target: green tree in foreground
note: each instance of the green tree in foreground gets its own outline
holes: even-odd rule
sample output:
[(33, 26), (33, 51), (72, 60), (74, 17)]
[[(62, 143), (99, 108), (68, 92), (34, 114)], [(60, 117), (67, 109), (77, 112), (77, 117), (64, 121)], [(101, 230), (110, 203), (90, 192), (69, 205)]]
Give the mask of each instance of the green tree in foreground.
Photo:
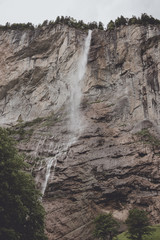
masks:
[(98, 238), (98, 239), (105, 240), (107, 239), (112, 240), (114, 236), (116, 236), (118, 232), (119, 225), (117, 221), (113, 218), (111, 214), (110, 213), (108, 214), (101, 214), (97, 217), (95, 218), (94, 223), (95, 225), (94, 236)]
[(18, 153), (11, 138), (8, 135), (6, 130), (0, 128), (0, 239), (7, 240), (45, 240), (47, 239), (44, 233), (44, 210), (39, 200), (40, 196), (39, 192), (36, 190), (34, 182), (31, 176), (25, 172), (23, 170), (25, 166), (23, 159)]
[(135, 209), (133, 209), (129, 211), (129, 214), (127, 219), (126, 222), (128, 229), (127, 237), (130, 239), (135, 240), (141, 240), (145, 238), (143, 237), (150, 235), (153, 231), (154, 230), (149, 227), (149, 220), (147, 214), (148, 213), (143, 210)]

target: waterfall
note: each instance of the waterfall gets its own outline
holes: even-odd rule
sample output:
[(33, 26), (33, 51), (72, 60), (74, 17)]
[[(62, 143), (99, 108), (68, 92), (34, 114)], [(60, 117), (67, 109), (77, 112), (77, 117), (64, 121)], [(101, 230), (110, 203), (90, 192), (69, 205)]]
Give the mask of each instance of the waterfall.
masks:
[[(91, 30), (89, 30), (88, 35), (86, 39), (84, 44), (82, 53), (79, 58), (76, 69), (74, 73), (70, 79), (71, 83), (70, 90), (70, 119), (69, 123), (73, 138), (72, 139), (72, 140), (65, 145), (59, 145), (57, 154), (53, 157), (49, 157), (45, 159), (46, 164), (45, 171), (45, 178), (44, 178), (42, 183), (41, 188), (42, 195), (44, 195), (51, 172), (52, 165), (54, 164), (54, 170), (55, 168), (57, 163), (57, 159), (63, 154), (67, 154), (67, 152), (70, 147), (74, 141), (81, 132), (83, 128), (84, 123), (83, 122), (82, 116), (80, 116), (80, 112), (79, 109), (81, 101), (82, 95), (83, 79), (85, 75), (89, 51), (91, 38)], [(38, 152), (40, 144), (37, 145), (37, 151), (35, 152)]]
[(85, 41), (82, 53), (79, 58), (79, 60), (77, 64), (77, 67), (74, 73), (71, 78), (70, 95), (70, 117), (69, 128), (73, 134), (73, 135), (75, 138), (81, 133), (84, 128), (85, 124), (81, 115), (80, 114), (80, 105), (82, 97), (83, 80), (86, 72), (87, 61), (88, 59), (88, 55), (90, 47), (91, 37), (92, 32), (93, 31), (89, 30), (88, 35)]
[(54, 161), (54, 170), (55, 168), (57, 163), (57, 159), (53, 157), (50, 158), (46, 159), (47, 165), (45, 176), (45, 179), (42, 185), (42, 191), (41, 189), (42, 197), (44, 195), (47, 185), (50, 175), (51, 168), (53, 164)]

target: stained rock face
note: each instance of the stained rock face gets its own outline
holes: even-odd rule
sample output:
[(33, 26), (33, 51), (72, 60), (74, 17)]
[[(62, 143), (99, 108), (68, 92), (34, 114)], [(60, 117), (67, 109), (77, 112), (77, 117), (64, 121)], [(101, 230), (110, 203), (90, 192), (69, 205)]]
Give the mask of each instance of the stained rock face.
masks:
[[(160, 168), (159, 127), (160, 123), (159, 114), (160, 98), (159, 89), (160, 73), (159, 69), (160, 59), (160, 28), (156, 26), (126, 26), (111, 32), (97, 30), (93, 30), (87, 66), (82, 89), (83, 95), (79, 109), (80, 115), (84, 120), (85, 129), (79, 136), (74, 136), (69, 127), (70, 121), (69, 105), (71, 86), (79, 57), (82, 51), (87, 33), (61, 25), (52, 28), (46, 27), (40, 30), (17, 32), (19, 31), (1, 32), (0, 37), (1, 66), (0, 77), (0, 125), (11, 127), (11, 132), (17, 140), (20, 151), (26, 153), (26, 160), (31, 164), (31, 170), (39, 188), (44, 191), (43, 203), (47, 213), (46, 218), (46, 231), (50, 240), (93, 240), (93, 218), (101, 212), (111, 211), (116, 218), (122, 221), (127, 217), (128, 210), (135, 206), (141, 207), (149, 211), (152, 223), (160, 223)], [(52, 166), (48, 168), (50, 161)]]
[(78, 31), (70, 30), (65, 26), (59, 26), (59, 25), (51, 29), (37, 29), (34, 31), (29, 30), (23, 31), (18, 31), (2, 32), (0, 37), (1, 43), (0, 50), (1, 56), (1, 67), (0, 80), (1, 85), (0, 92), (1, 124), (6, 124), (15, 123), (20, 115), (23, 121), (28, 121), (40, 117), (48, 115), (52, 112), (59, 110), (66, 100), (69, 94), (68, 84), (69, 86), (69, 75), (74, 69), (75, 62), (78, 57), (81, 45), (85, 36)]

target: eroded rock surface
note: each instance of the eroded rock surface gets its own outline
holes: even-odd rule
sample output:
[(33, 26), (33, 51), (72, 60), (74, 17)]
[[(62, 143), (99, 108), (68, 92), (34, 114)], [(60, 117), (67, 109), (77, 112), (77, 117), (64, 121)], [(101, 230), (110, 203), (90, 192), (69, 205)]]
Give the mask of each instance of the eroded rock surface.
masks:
[(129, 209), (136, 206), (141, 207), (149, 211), (152, 223), (160, 223), (160, 167), (159, 128), (160, 122), (159, 117), (160, 95), (159, 91), (160, 73), (159, 69), (160, 63), (160, 26), (128, 26), (109, 32), (97, 30), (93, 31), (83, 89), (83, 97), (80, 108), (81, 115), (85, 120), (85, 128), (79, 137), (74, 137), (69, 127), (69, 100), (73, 74), (77, 67), (77, 59), (83, 50), (83, 46), (87, 33), (83, 32), (62, 25), (58, 25), (50, 29), (48, 27), (38, 30), (21, 32), (17, 31), (8, 31), (0, 33), (0, 61), (1, 65), (0, 78), (0, 125), (11, 126), (11, 132), (17, 140), (20, 151), (27, 154), (26, 160), (30, 163), (32, 172), (40, 189), (44, 188), (44, 183), (46, 179), (47, 163), (52, 160), (52, 165), (43, 201), (47, 213), (46, 218), (46, 230), (50, 240), (94, 240), (92, 233), (94, 217), (101, 212), (111, 211), (115, 217), (123, 221), (126, 217)]

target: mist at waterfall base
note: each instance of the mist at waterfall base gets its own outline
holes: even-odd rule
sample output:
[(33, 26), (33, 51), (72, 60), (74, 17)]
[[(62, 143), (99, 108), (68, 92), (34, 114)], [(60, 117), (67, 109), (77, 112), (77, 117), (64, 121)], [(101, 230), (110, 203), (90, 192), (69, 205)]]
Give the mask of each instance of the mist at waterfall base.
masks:
[[(84, 79), (86, 71), (87, 63), (88, 59), (88, 55), (90, 47), (91, 37), (92, 32), (93, 31), (89, 30), (87, 37), (86, 37), (82, 51), (79, 57), (78, 58), (76, 66), (73, 73), (70, 74), (70, 91), (69, 112), (69, 116), (68, 127), (70, 131), (71, 132), (69, 141), (65, 144), (57, 143), (54, 147), (52, 142), (49, 148), (54, 148), (55, 152), (56, 152), (54, 157), (51, 157), (45, 158), (45, 165), (46, 166), (42, 167), (42, 163), (40, 163), (39, 171), (40, 170), (42, 169), (42, 174), (38, 175), (35, 179), (36, 179), (37, 184), (41, 184), (41, 188), (40, 186), (42, 197), (45, 193), (49, 179), (50, 179), (52, 165), (53, 167), (53, 171), (52, 175), (54, 175), (54, 173), (57, 163), (58, 158), (60, 158), (62, 154), (67, 154), (68, 150), (73, 143), (75, 143), (78, 138), (86, 126), (84, 119), (81, 113), (80, 112), (80, 106), (83, 94), (82, 92)], [(36, 148), (36, 153), (35, 157), (38, 157), (39, 150), (44, 146), (47, 139), (45, 138), (44, 140), (40, 140)]]

